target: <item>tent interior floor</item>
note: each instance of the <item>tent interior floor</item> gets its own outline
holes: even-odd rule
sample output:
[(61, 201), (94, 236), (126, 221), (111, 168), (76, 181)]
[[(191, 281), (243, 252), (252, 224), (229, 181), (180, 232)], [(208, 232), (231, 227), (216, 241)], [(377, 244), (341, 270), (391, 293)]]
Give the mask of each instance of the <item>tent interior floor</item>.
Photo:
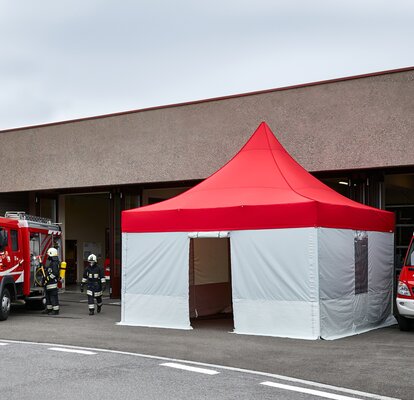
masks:
[(198, 329), (232, 331), (234, 330), (233, 314), (229, 313), (218, 313), (220, 314), (208, 315), (190, 319), (191, 325), (194, 329)]

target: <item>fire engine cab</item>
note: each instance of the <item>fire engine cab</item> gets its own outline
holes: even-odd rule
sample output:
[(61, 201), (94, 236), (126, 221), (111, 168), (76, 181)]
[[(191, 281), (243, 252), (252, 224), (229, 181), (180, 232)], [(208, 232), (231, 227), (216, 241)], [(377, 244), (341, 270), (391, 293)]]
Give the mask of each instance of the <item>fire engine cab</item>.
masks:
[(8, 319), (12, 301), (24, 300), (28, 307), (39, 309), (44, 308), (44, 290), (38, 276), (40, 268), (39, 257), (46, 266), (47, 250), (51, 247), (55, 247), (58, 251), (59, 258), (62, 259), (61, 248), (61, 229), (59, 225), (46, 218), (29, 215), (23, 212), (7, 212), (4, 217), (0, 217), (0, 321)]
[(399, 275), (396, 300), (397, 308), (397, 319), (399, 324), (400, 330), (405, 331), (410, 330), (414, 322), (414, 235), (413, 235), (405, 258), (403, 266)]

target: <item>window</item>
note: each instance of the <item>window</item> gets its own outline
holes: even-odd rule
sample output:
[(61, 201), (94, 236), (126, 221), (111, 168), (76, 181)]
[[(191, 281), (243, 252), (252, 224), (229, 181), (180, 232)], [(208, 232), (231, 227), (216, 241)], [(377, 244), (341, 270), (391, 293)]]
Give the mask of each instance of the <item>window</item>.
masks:
[(8, 237), (7, 232), (4, 228), (0, 227), (0, 251), (3, 252), (7, 246), (8, 244)]
[(43, 217), (48, 218), (52, 221), (54, 222), (58, 219), (56, 219), (57, 215), (57, 202), (55, 198), (41, 197), (40, 200), (40, 216)]
[(354, 238), (355, 262), (355, 294), (368, 293), (368, 237), (367, 232), (363, 231), (356, 231)]
[(10, 231), (11, 237), (12, 247), (12, 251), (17, 251), (19, 250), (18, 237), (18, 231), (16, 230), (12, 230)]

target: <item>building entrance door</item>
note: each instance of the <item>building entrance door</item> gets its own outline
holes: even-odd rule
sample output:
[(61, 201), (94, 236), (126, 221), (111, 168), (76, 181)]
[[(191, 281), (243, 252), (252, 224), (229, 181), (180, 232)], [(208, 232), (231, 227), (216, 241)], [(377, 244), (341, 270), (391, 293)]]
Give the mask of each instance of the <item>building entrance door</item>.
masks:
[[(87, 193), (65, 194), (60, 213), (61, 219), (64, 224), (66, 243), (65, 253), (68, 271), (67, 283), (71, 280), (72, 283), (80, 283), (85, 269), (88, 264), (87, 260), (90, 254), (94, 254), (97, 258), (98, 263), (101, 267), (105, 265), (106, 256), (108, 253), (106, 236), (109, 228), (109, 210), (110, 204), (109, 193), (105, 192), (97, 192), (93, 193)], [(108, 288), (111, 283), (109, 281)]]

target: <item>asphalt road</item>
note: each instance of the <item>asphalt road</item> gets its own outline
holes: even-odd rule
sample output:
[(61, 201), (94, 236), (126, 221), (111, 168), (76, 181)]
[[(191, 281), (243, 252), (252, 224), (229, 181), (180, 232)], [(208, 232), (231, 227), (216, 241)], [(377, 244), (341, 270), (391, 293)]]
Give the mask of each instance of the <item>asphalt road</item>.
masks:
[(232, 399), (262, 399), (297, 400), (322, 398), (340, 400), (349, 400), (356, 399), (367, 400), (372, 398), (361, 393), (343, 392), (329, 388), (283, 380), (272, 377), (265, 377), (255, 373), (210, 366), (196, 366), (192, 364), (162, 359), (144, 357), (120, 352), (111, 352), (92, 349), (88, 350), (71, 347), (44, 345), (22, 342), (0, 342), (0, 355), (2, 362), (2, 371), (0, 378), (1, 398), (14, 398), (23, 400), (37, 398), (52, 399), (95, 398), (104, 399), (121, 398), (125, 400), (134, 399), (215, 399), (219, 400)]
[(88, 308), (83, 295), (67, 293), (61, 296), (61, 315), (53, 317), (43, 315), (36, 311), (28, 311), (23, 308), (15, 309), (7, 321), (0, 323), (0, 339), (27, 341), (71, 345), (93, 348), (109, 349), (246, 369), (285, 376), (360, 391), (407, 400), (413, 400), (412, 364), (414, 357), (414, 332), (400, 332), (397, 326), (373, 331), (363, 334), (333, 341), (312, 341), (231, 334), (232, 321), (224, 319), (197, 321), (193, 323), (194, 330), (189, 331), (120, 326), (115, 323), (120, 320), (120, 306), (106, 298), (101, 315), (88, 316)]

